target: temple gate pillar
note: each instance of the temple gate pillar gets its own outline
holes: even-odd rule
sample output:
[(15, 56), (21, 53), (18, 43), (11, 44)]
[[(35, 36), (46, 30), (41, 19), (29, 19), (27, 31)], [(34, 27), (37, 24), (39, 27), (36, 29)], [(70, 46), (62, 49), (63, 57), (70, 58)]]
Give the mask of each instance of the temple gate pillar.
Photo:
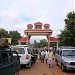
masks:
[(26, 38), (27, 36), (27, 43), (25, 44), (30, 45), (30, 39), (31, 35), (27, 35)]
[(48, 37), (48, 51), (50, 48), (50, 34)]
[(50, 48), (50, 35), (45, 35), (47, 36), (48, 44), (48, 51)]

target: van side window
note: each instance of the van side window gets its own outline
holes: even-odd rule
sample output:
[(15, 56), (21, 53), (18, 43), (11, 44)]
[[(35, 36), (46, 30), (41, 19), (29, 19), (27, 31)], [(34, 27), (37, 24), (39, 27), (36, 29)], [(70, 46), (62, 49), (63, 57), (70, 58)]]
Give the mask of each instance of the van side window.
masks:
[(11, 51), (15, 51), (19, 54), (25, 54), (24, 48), (20, 48), (16, 47), (11, 49), (13, 50)]
[(1, 61), (6, 62), (8, 61), (8, 54), (6, 53), (2, 53), (2, 58), (3, 60)]
[(56, 53), (59, 54), (59, 50), (57, 50)]
[(27, 48), (28, 54), (31, 54), (31, 52), (29, 48)]

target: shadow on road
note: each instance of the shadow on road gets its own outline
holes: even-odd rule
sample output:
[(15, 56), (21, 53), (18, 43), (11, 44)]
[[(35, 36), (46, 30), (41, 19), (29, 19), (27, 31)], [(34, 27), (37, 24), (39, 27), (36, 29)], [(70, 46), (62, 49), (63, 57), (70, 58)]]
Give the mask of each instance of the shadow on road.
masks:
[(66, 73), (71, 74), (75, 74), (75, 70), (67, 70)]

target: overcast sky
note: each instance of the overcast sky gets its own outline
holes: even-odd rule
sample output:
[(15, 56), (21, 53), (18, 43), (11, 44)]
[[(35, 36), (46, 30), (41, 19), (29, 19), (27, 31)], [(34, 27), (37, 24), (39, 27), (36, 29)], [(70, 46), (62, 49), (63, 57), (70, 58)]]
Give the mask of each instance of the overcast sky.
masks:
[(60, 30), (63, 30), (65, 25), (64, 20), (66, 17), (67, 13), (75, 10), (75, 3), (74, 5), (75, 1), (73, 0), (0, 0), (0, 28), (3, 28), (8, 31), (15, 30), (17, 30), (23, 37), (24, 33), (24, 30), (27, 29), (27, 24), (31, 23), (32, 24), (34, 25), (35, 22), (39, 20), (41, 22), (44, 24), (46, 23), (50, 24), (51, 29), (53, 30), (53, 34), (51, 34), (55, 36), (58, 35), (60, 32)]

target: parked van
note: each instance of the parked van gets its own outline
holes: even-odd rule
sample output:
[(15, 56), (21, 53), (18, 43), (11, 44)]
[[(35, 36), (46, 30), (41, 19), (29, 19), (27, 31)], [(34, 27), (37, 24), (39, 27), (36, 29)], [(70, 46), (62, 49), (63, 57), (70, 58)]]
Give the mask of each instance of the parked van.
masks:
[(56, 50), (55, 58), (56, 56), (56, 64), (60, 66), (62, 70), (62, 71), (71, 70), (75, 70), (75, 48), (73, 47), (61, 47), (63, 48), (58, 48), (60, 49)]
[[(20, 57), (20, 65), (26, 65), (26, 67), (31, 67), (31, 53), (30, 49), (28, 45), (15, 45), (17, 46), (12, 46), (11, 49), (13, 51), (17, 51), (17, 52)], [(14, 55), (15, 57), (15, 54)]]

